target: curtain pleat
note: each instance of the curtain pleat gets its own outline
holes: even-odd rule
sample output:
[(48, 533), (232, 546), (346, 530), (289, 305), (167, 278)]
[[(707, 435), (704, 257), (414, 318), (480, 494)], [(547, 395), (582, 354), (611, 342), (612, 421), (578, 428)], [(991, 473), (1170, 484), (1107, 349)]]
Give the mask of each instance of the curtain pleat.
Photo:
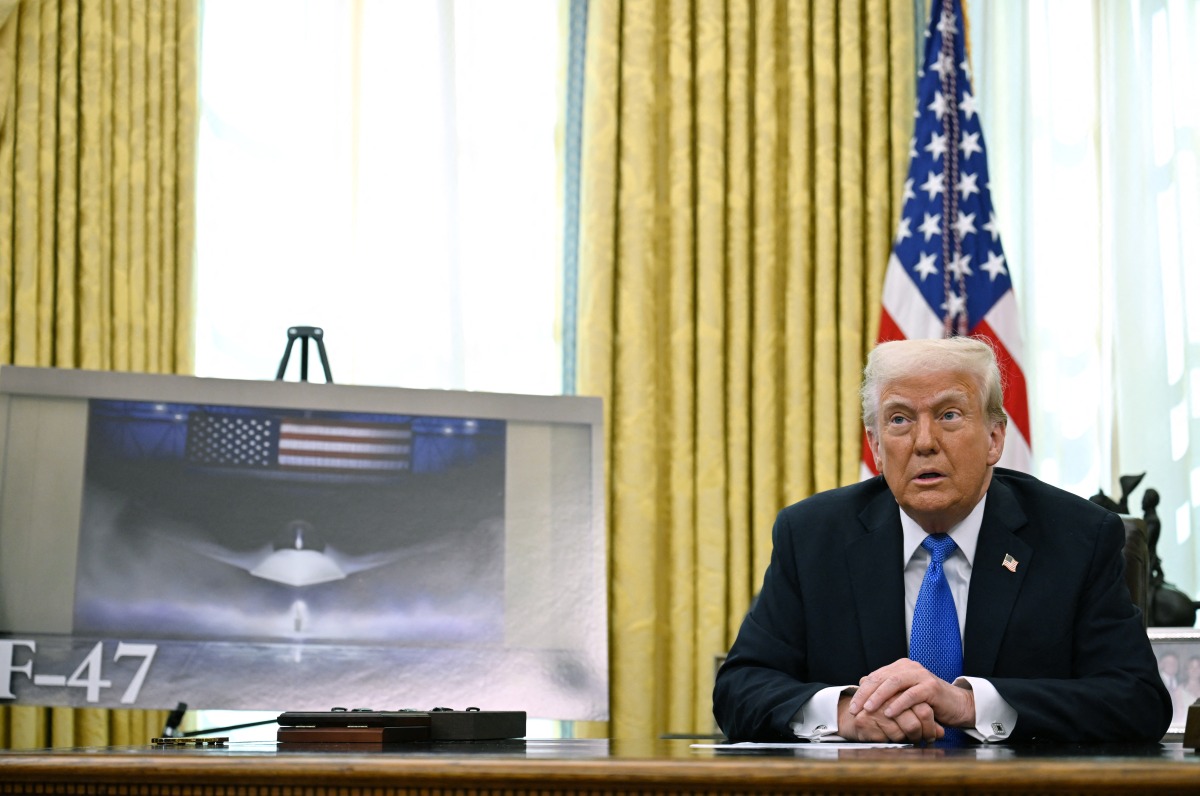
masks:
[[(16, 99), (17, 29), (16, 0), (0, 0), (0, 173), (0, 241), (12, 247), (9, 231), (13, 230), (15, 178), (14, 170), (8, 164), (14, 164), (14, 153), (15, 137), (9, 132), (14, 126)], [(14, 287), (14, 270), (10, 267), (0, 267), (0, 296), (12, 298)], [(13, 320), (12, 300), (0, 301), (0, 328), (10, 328)], [(3, 334), (0, 338), (0, 361), (11, 361), (12, 353), (11, 337)]]
[[(55, 253), (56, 273), (53, 288), (56, 306), (54, 315), (53, 354), (47, 361), (54, 366), (67, 367), (78, 361), (79, 341), (79, 316), (78, 263), (80, 192), (80, 165), (75, 152), (80, 133), (79, 81), (70, 77), (65, 73), (58, 78), (56, 156), (57, 183)], [(65, 64), (80, 63), (80, 26), (79, 3), (66, 3), (60, 7), (59, 32), (58, 42), (61, 62)]]
[(874, 337), (881, 283), (907, 160), (913, 86), (913, 5), (911, 0), (854, 0), (807, 2), (731, 0), (640, 1), (589, 4), (581, 198), (579, 392), (605, 398), (611, 581), (612, 736), (633, 737), (712, 730), (711, 693), (715, 656), (727, 649), (767, 565), (773, 516), (786, 503), (857, 479), (862, 444), (857, 392), (864, 356)]
[[(0, 0), (0, 362), (24, 365), (188, 374), (192, 366), (191, 267), (194, 243), (194, 191), (197, 31), (197, 0), (171, 0), (150, 3), (55, 0)], [(48, 708), (21, 705), (0, 707), (0, 746), (23, 748), (143, 743), (160, 732), (169, 711)]]

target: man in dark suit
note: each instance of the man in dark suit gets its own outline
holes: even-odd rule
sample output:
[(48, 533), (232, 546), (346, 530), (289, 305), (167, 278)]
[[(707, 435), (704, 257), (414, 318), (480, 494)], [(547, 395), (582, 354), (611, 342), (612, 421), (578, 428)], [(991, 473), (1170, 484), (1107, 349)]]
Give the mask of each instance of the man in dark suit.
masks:
[[(1137, 608), (1133, 606), (1123, 578), (1124, 527), (1118, 517), (1095, 504), (1022, 474), (995, 467), (1003, 450), (1006, 427), (999, 370), (990, 344), (972, 337), (883, 343), (869, 355), (862, 391), (864, 426), (881, 477), (815, 495), (780, 511), (774, 529), (772, 558), (760, 591), (716, 680), (713, 712), (730, 739), (772, 741), (828, 737), (864, 741), (935, 741), (950, 727), (978, 741), (1159, 741), (1168, 728), (1173, 708)], [(949, 674), (924, 658), (931, 633), (958, 655)], [(935, 599), (944, 620), (934, 631), (927, 629)], [(924, 544), (953, 540), (946, 554), (928, 552)]]

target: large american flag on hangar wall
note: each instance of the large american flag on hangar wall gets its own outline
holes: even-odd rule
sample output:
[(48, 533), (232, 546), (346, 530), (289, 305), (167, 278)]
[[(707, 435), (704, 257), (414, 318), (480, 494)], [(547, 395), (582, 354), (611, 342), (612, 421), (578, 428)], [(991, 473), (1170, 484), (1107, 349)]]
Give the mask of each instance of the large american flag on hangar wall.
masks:
[(189, 463), (211, 466), (272, 470), (354, 474), (407, 472), (412, 467), (412, 423), (363, 422), (345, 419), (263, 414), (227, 414), (205, 411), (188, 412), (185, 457)]
[[(1020, 318), (990, 196), (986, 153), (963, 41), (964, 22), (960, 0), (934, 0), (925, 37), (925, 55), (918, 81), (914, 134), (910, 147), (910, 166), (902, 197), (902, 212), (885, 274), (878, 342), (966, 334), (988, 337), (996, 350), (1005, 382), (1005, 409), (1010, 419), (1000, 466), (1028, 472), (1032, 469), (1028, 400), (1024, 372)], [(877, 473), (864, 435), (864, 476)]]

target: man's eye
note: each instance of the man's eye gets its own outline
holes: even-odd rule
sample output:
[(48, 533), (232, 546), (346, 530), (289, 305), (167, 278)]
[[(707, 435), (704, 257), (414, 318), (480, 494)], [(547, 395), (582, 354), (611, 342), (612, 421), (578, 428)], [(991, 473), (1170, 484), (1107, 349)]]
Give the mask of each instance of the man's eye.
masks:
[(948, 420), (955, 420), (961, 417), (961, 413), (955, 410), (950, 410), (943, 413), (943, 419)]
[(902, 416), (894, 416), (889, 419), (890, 424), (894, 425), (898, 425), (902, 424), (906, 422), (906, 418)]

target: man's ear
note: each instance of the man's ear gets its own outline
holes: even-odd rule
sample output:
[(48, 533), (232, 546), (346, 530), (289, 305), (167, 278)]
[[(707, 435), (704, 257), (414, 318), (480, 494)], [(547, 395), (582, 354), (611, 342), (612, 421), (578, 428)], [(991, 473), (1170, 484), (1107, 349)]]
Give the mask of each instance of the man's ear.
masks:
[(995, 466), (999, 461), (1003, 452), (1006, 436), (1007, 421), (995, 421), (992, 425), (990, 434), (988, 455), (987, 462), (989, 466)]
[(866, 437), (874, 460), (875, 466), (877, 472), (882, 472), (882, 463), (881, 459), (879, 441), (873, 429), (869, 428), (865, 428)]

